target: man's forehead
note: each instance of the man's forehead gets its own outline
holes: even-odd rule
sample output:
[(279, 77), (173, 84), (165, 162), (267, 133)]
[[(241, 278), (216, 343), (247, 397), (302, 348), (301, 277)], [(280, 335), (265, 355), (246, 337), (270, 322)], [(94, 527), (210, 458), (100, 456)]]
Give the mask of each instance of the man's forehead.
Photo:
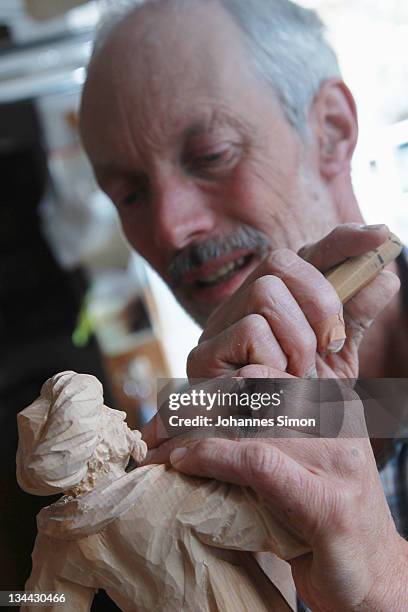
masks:
[(161, 55), (163, 49), (170, 50), (176, 50), (182, 48), (194, 53), (194, 48), (198, 42), (208, 43), (209, 48), (215, 45), (231, 44), (242, 40), (242, 31), (228, 13), (217, 0), (203, 2), (199, 0), (160, 0), (142, 5), (131, 11), (120, 21), (116, 24), (97, 47), (103, 54), (105, 49), (109, 48), (109, 54), (117, 47), (121, 47), (122, 51), (128, 49), (132, 53), (136, 52), (144, 57), (155, 52)]
[(240, 71), (248, 72), (248, 53), (242, 31), (225, 10), (216, 0), (209, 2), (199, 2), (174, 0), (169, 2), (160, 1), (148, 4), (131, 13), (113, 29), (103, 45), (99, 48), (91, 65), (97, 65), (97, 72), (106, 74), (117, 86), (136, 77), (141, 88), (155, 91), (163, 86), (169, 87), (174, 83), (175, 87), (195, 87), (203, 81), (219, 80), (222, 75), (229, 77), (232, 71), (237, 79)]
[[(241, 89), (241, 82), (248, 73), (248, 59), (236, 26), (230, 22), (229, 16), (222, 15), (222, 22), (229, 22), (222, 33), (214, 25), (213, 3), (209, 3), (211, 10), (204, 11), (203, 4), (193, 2), (192, 5), (198, 7), (203, 14), (194, 13), (190, 7), (179, 19), (159, 20), (161, 27), (156, 29), (154, 37), (148, 44), (140, 26), (144, 19), (144, 11), (129, 17), (123, 24), (118, 26), (104, 46), (97, 52), (91, 63), (88, 76), (88, 86), (85, 90), (85, 100), (92, 109), (91, 118), (95, 111), (110, 113), (120, 108), (127, 116), (136, 102), (148, 117), (150, 109), (156, 116), (172, 114), (177, 122), (180, 108), (186, 113), (185, 102), (194, 99), (194, 105), (203, 104), (217, 97), (234, 97), (237, 89)], [(165, 125), (169, 126), (171, 118), (167, 118)], [(176, 22), (175, 26), (170, 25), (172, 21)]]

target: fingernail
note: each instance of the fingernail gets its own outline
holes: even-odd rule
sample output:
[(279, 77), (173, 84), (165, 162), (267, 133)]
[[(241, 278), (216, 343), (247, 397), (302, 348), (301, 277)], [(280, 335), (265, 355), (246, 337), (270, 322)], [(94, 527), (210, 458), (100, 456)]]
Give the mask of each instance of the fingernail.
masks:
[(328, 353), (326, 352), (334, 353), (340, 351), (344, 344), (346, 337), (344, 322), (342, 312), (340, 312), (328, 318), (316, 325), (315, 326), (315, 332), (319, 342), (318, 348), (319, 352)]
[(170, 462), (172, 465), (176, 465), (181, 462), (182, 462), (186, 454), (188, 449), (185, 447), (181, 447), (172, 451), (170, 455)]
[(328, 352), (333, 353), (338, 353), (343, 347), (345, 342), (345, 338), (341, 338), (343, 339), (333, 340), (328, 346)]
[(386, 225), (384, 224), (374, 224), (372, 225), (362, 225), (361, 224), (360, 229), (365, 230), (380, 230), (386, 227)]

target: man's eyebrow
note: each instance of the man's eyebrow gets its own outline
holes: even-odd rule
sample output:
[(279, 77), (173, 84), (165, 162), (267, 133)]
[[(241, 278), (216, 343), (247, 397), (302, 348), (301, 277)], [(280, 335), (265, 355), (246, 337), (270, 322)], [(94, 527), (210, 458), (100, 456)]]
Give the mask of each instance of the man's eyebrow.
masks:
[(116, 178), (123, 175), (125, 171), (120, 165), (115, 162), (110, 162), (108, 163), (94, 164), (94, 175), (97, 182), (99, 186), (103, 189), (108, 188)]
[(196, 135), (205, 132), (210, 132), (218, 127), (228, 126), (237, 129), (238, 131), (247, 133), (252, 131), (249, 125), (240, 118), (223, 109), (217, 109), (212, 112), (210, 116), (195, 120), (183, 130), (182, 135), (183, 139), (187, 140)]
[(95, 163), (94, 168), (95, 177), (96, 177), (98, 181), (102, 181), (106, 180), (113, 175), (118, 173), (119, 169), (118, 165), (114, 162), (104, 163), (99, 164)]

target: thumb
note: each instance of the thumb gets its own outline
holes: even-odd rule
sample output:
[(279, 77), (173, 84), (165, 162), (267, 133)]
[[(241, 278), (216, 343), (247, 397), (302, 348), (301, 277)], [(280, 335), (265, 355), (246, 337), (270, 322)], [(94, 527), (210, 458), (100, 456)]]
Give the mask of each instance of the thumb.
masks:
[(210, 478), (251, 488), (261, 496), (269, 506), (286, 513), (290, 507), (290, 522), (301, 531), (316, 528), (316, 517), (320, 517), (322, 512), (323, 485), (314, 475), (270, 442), (256, 441), (246, 439), (235, 441), (223, 439), (206, 439), (192, 444), (187, 447), (181, 447), (171, 451), (170, 462), (174, 468), (186, 474)]
[(400, 282), (398, 276), (388, 270), (383, 271), (346, 304), (344, 311), (344, 316), (346, 324), (346, 329), (348, 344), (352, 343), (355, 350), (357, 350), (367, 330), (375, 320), (387, 306), (398, 291), (400, 287)]
[(209, 438), (188, 444), (188, 446), (176, 448), (170, 453), (170, 463), (176, 469), (190, 475), (206, 477), (242, 485), (246, 484), (248, 477), (247, 470), (242, 459), (242, 455), (239, 442), (225, 439), (213, 439)]

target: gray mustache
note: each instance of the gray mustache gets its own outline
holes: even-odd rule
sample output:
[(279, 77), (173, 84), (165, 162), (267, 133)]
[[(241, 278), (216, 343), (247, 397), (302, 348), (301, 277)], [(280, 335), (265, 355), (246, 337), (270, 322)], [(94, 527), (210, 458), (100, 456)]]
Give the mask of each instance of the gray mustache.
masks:
[(170, 284), (175, 288), (180, 282), (183, 276), (192, 270), (214, 259), (225, 256), (238, 249), (247, 249), (255, 252), (261, 257), (265, 256), (270, 250), (270, 245), (269, 238), (262, 231), (243, 226), (235, 232), (227, 237), (219, 238), (213, 238), (199, 244), (192, 245), (177, 254), (173, 259), (168, 268), (168, 275), (170, 280)]

